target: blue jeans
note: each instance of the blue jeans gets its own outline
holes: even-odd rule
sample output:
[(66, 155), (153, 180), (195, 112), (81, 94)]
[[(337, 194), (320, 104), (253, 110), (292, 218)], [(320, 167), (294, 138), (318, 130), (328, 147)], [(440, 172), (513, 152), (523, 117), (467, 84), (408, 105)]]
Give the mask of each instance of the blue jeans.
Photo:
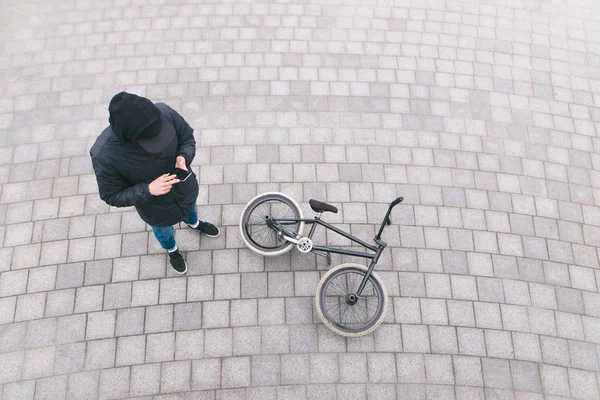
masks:
[[(174, 230), (173, 226), (163, 227), (159, 227), (151, 226), (154, 234), (156, 238), (164, 249), (171, 250), (175, 248), (176, 244), (174, 236)], [(197, 208), (196, 204), (194, 204), (190, 212), (187, 216), (183, 218), (183, 222), (190, 225), (194, 225), (198, 221)]]

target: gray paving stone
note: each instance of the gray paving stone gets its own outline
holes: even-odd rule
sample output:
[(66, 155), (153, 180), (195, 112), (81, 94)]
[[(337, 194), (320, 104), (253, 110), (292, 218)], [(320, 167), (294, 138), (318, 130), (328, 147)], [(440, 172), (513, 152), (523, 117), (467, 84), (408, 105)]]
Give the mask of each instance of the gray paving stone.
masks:
[(80, 343), (66, 344), (57, 346), (55, 355), (54, 366), (54, 374), (65, 374), (79, 372), (84, 370), (86, 347), (86, 343), (82, 342)]
[(112, 260), (100, 260), (98, 261), (91, 261), (85, 263), (85, 286), (109, 283), (111, 278), (112, 272)]
[(400, 292), (402, 296), (407, 297), (425, 297), (425, 286), (423, 274), (417, 273), (404, 272), (400, 272), (399, 275)]
[(283, 324), (285, 321), (285, 304), (283, 299), (279, 298), (272, 299), (258, 299), (258, 309), (259, 325), (270, 325)]
[(485, 385), (491, 388), (504, 389), (512, 389), (513, 386), (511, 374), (508, 360), (483, 358), (482, 362), (484, 381)]
[(217, 250), (213, 252), (213, 258), (212, 262), (213, 268), (213, 273), (224, 273), (237, 272), (238, 268), (238, 254), (237, 250)]
[(581, 317), (577, 315), (567, 313), (557, 312), (555, 313), (558, 335), (561, 337), (578, 340), (584, 340), (583, 323)]
[(176, 333), (175, 348), (175, 360), (188, 359), (194, 359), (201, 358), (203, 354), (203, 345), (204, 335), (203, 331), (199, 330), (195, 331), (182, 331)]
[(431, 349), (432, 353), (447, 354), (458, 354), (459, 351), (457, 338), (456, 331), (454, 327), (435, 326), (430, 326), (429, 331), (431, 343)]
[(138, 233), (130, 233), (122, 235), (121, 255), (126, 256), (141, 255), (146, 254), (148, 242), (148, 234), (145, 232)]
[(421, 299), (421, 313), (423, 324), (427, 324), (448, 325), (448, 319), (446, 302), (444, 300), (434, 299)]
[(61, 399), (65, 398), (67, 391), (67, 376), (57, 376), (55, 377), (50, 377), (37, 380), (35, 386), (35, 400), (42, 400)]
[[(240, 278), (240, 274), (228, 274), (224, 275), (216, 275), (214, 284), (215, 288), (215, 299), (221, 300), (224, 299), (234, 299), (240, 297), (240, 289), (241, 285), (240, 280), (242, 278), (242, 285), (244, 282), (244, 275)], [(246, 291), (246, 297), (254, 297), (252, 294), (248, 295), (248, 292), (254, 292), (253, 288), (245, 287)]]
[(56, 277), (56, 289), (72, 288), (75, 287), (83, 286), (84, 278), (84, 263), (74, 263), (72, 264), (67, 264), (59, 265), (57, 270)]
[(131, 368), (130, 383), (130, 395), (136, 396), (140, 396), (158, 394), (160, 389), (160, 384), (161, 364), (146, 364), (144, 365), (136, 365)]
[(215, 301), (213, 302), (203, 302), (202, 313), (202, 326), (205, 328), (212, 328), (225, 327), (229, 326), (229, 314), (230, 306), (228, 301)]
[(292, 384), (296, 385), (301, 384), (305, 384), (310, 382), (309, 361), (309, 354), (290, 354), (281, 356), (281, 384)]
[(198, 360), (194, 360), (192, 363), (192, 377), (191, 386), (192, 390), (205, 390), (219, 388), (221, 383), (221, 360), (217, 358), (210, 359), (209, 358)]
[(319, 346), (319, 352), (338, 352), (346, 350), (346, 340), (338, 335), (335, 334), (331, 331), (325, 327), (319, 325), (317, 328), (318, 332)]
[(137, 257), (128, 257), (124, 258), (118, 258), (113, 261), (112, 278), (112, 282), (135, 281), (138, 277), (140, 265), (140, 259)]
[(55, 285), (56, 277), (56, 266), (49, 266), (51, 267), (46, 267), (31, 269), (29, 275), (27, 285), (27, 292), (35, 292), (53, 290)]
[[(25, 346), (29, 348), (47, 346), (54, 344), (57, 325), (57, 318), (51, 318), (49, 319), (44, 319), (29, 321), (27, 325), (27, 335), (25, 338)], [(16, 327), (22, 326), (19, 323)]]
[(233, 329), (233, 355), (247, 355), (260, 354), (261, 350), (261, 331), (259, 327), (242, 327)]
[(515, 361), (511, 361), (511, 367), (513, 382), (515, 390), (521, 390), (531, 392), (541, 392), (542, 389), (539, 375), (538, 366), (534, 363)]
[(85, 314), (78, 315), (69, 315), (58, 318), (56, 328), (56, 344), (71, 343), (82, 341), (85, 339), (86, 327), (86, 321), (87, 319)]
[(107, 369), (100, 371), (99, 398), (107, 399), (112, 398), (117, 398), (127, 396), (129, 393), (130, 369), (126, 367), (121, 368)]
[(82, 261), (93, 260), (94, 256), (95, 242), (95, 238), (90, 238), (74, 239), (69, 242), (68, 256), (66, 261), (70, 262), (75, 262)]
[(142, 364), (145, 361), (146, 337), (142, 335), (140, 336), (130, 336), (118, 338), (117, 343), (116, 358), (115, 365), (118, 366), (138, 364)]
[(317, 288), (318, 283), (320, 279), (318, 271), (299, 271), (294, 273), (294, 292), (296, 296), (313, 296)]
[(24, 364), (24, 351), (17, 351), (15, 352), (11, 352), (0, 355), (0, 364), (2, 367), (2, 374), (0, 374), (0, 381), (3, 383), (19, 381), (22, 376)]
[(454, 356), (453, 359), (453, 363), (456, 385), (473, 386), (483, 386), (483, 378), (481, 370), (481, 362), (479, 358), (474, 357)]
[(403, 383), (423, 383), (426, 381), (424, 356), (420, 354), (397, 354), (396, 357), (397, 364), (398, 382)]
[(114, 336), (116, 311), (103, 311), (101, 312), (88, 313), (88, 316), (86, 328), (86, 340), (100, 339), (105, 338), (110, 338)]
[(576, 313), (583, 313), (583, 302), (582, 295), (581, 291), (568, 288), (557, 287), (556, 290), (558, 309), (562, 311)]
[(186, 287), (187, 283), (186, 278), (182, 277), (177, 278), (169, 278), (160, 280), (160, 292), (159, 303), (161, 304), (176, 303), (185, 301), (186, 297)]
[(83, 372), (75, 374), (69, 376), (67, 394), (67, 399), (72, 399), (95, 398), (98, 396), (98, 389), (99, 371), (90, 371), (88, 372)]
[(87, 342), (85, 366), (85, 370), (93, 370), (114, 367), (116, 347), (116, 339), (112, 338), (113, 339), (96, 340)]
[[(253, 356), (251, 359), (251, 383), (253, 386), (274, 385), (280, 385), (281, 367), (280, 356), (268, 355), (263, 355), (261, 356)], [(336, 368), (337, 366), (337, 360), (336, 362)]]
[(502, 325), (499, 305), (494, 303), (474, 302), (473, 304), (475, 312), (476, 323), (479, 328), (501, 329)]
[(457, 334), (460, 354), (469, 355), (482, 356), (486, 356), (486, 348), (484, 336), (484, 331), (480, 329), (466, 328), (457, 328)]
[(262, 326), (262, 354), (280, 354), (289, 352), (289, 328), (286, 326)]
[(27, 290), (28, 270), (22, 270), (18, 271), (13, 271), (5, 272), (0, 275), (0, 292), (3, 297), (12, 296), (25, 293)]
[(132, 283), (131, 306), (140, 306), (157, 305), (159, 296), (159, 286), (160, 282), (158, 279), (152, 280), (137, 281)]
[(347, 383), (357, 383), (364, 382), (367, 375), (367, 360), (365, 354), (355, 353), (339, 354), (339, 366), (340, 382)]
[(318, 345), (317, 334), (317, 328), (313, 325), (296, 325), (290, 331), (289, 343), (290, 345), (290, 351), (293, 353), (308, 353), (317, 352)]
[(594, 344), (571, 340), (568, 340), (570, 357), (571, 357), (571, 366), (574, 368), (578, 368), (587, 370), (598, 371), (598, 357), (596, 351), (595, 353), (596, 347)]
[(313, 298), (287, 298), (285, 302), (286, 324), (302, 324), (311, 323), (313, 318)]
[(172, 360), (175, 352), (175, 334), (172, 332), (158, 333), (146, 336), (146, 363), (168, 361)]
[(429, 334), (426, 326), (422, 325), (402, 325), (402, 333), (404, 350), (408, 352), (413, 352), (428, 353), (430, 350)]
[(145, 333), (153, 333), (169, 331), (172, 329), (173, 323), (173, 305), (162, 305), (160, 306), (152, 306), (146, 308), (145, 325)]
[(223, 328), (225, 329), (213, 329), (205, 331), (204, 350), (205, 357), (224, 357), (231, 356), (233, 351), (233, 329)]
[(139, 279), (146, 279), (161, 278), (166, 276), (166, 256), (163, 254), (158, 254), (154, 255), (140, 256), (140, 268)]
[(14, 319), (16, 321), (21, 321), (42, 318), (44, 315), (44, 308), (46, 300), (46, 292), (39, 293), (27, 294), (18, 296), (17, 301)]
[(367, 362), (369, 374), (369, 381), (376, 383), (393, 383), (397, 381), (396, 362), (393, 354), (369, 354), (367, 357)]
[(257, 324), (257, 317), (258, 313), (257, 304), (257, 300), (250, 299), (248, 300), (235, 300), (231, 301), (231, 308), (230, 312), (231, 324), (233, 326), (251, 326)]
[(27, 350), (24, 357), (22, 375), (22, 379), (29, 379), (49, 376), (52, 375), (54, 367), (55, 349), (54, 346)]
[[(26, 335), (27, 323), (23, 322), (23, 323), (4, 325), (0, 330), (0, 351), (3, 353), (20, 350), (24, 349), (27, 344)], [(34, 334), (30, 336), (34, 339), (29, 339), (28, 341), (35, 343), (39, 336)], [(48, 341), (43, 339), (40, 341), (44, 343)], [(54, 337), (49, 341), (53, 341)]]
[(539, 337), (536, 335), (527, 334), (523, 333), (513, 332), (512, 335), (515, 354), (515, 358), (522, 360), (532, 361), (537, 362), (541, 362), (542, 356), (540, 346)]
[(160, 392), (163, 393), (184, 392), (190, 390), (191, 380), (191, 361), (176, 361), (174, 362), (164, 363), (162, 366), (161, 381)]
[(102, 310), (102, 306), (104, 295), (104, 285), (97, 285), (95, 286), (89, 286), (78, 288), (76, 292), (75, 309), (76, 313), (96, 311)]
[(597, 382), (594, 378), (594, 374), (589, 371), (584, 371), (573, 369), (568, 370), (570, 389), (571, 387), (571, 394), (575, 397), (582, 398), (591, 399), (598, 396), (600, 392), (599, 393)]
[(145, 309), (141, 306), (136, 308), (129, 308), (118, 310), (116, 317), (116, 325), (115, 336), (126, 336), (130, 335), (143, 334), (144, 328)]
[(294, 274), (291, 272), (270, 272), (268, 275), (268, 291), (269, 297), (284, 297), (293, 295), (294, 291)]
[(177, 330), (198, 329), (201, 327), (202, 317), (202, 310), (201, 303), (188, 303), (186, 304), (179, 304), (175, 305), (174, 310), (174, 329)]

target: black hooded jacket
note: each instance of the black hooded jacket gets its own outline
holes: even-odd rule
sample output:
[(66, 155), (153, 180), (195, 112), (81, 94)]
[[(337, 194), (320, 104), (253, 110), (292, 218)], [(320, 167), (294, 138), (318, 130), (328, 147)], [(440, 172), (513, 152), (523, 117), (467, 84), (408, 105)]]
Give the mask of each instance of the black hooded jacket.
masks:
[(151, 195), (148, 188), (149, 184), (161, 175), (174, 171), (176, 158), (179, 154), (185, 158), (188, 171), (195, 154), (195, 142), (193, 130), (177, 112), (164, 103), (155, 104), (146, 98), (123, 92), (114, 97), (109, 107), (110, 116), (109, 120), (110, 124), (99, 136), (90, 151), (93, 166), (98, 184), (100, 198), (111, 206), (120, 207), (134, 206), (142, 219), (151, 226), (169, 226), (180, 222), (190, 211), (198, 196), (198, 182), (194, 174), (185, 181), (174, 185), (170, 192), (160, 196)]

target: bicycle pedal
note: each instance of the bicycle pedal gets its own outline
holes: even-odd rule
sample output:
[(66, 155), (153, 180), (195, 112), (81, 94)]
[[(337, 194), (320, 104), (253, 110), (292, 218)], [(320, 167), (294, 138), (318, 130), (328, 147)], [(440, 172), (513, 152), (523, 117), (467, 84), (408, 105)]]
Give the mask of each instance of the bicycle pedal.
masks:
[(302, 253), (307, 253), (311, 251), (313, 246), (313, 243), (311, 239), (307, 237), (302, 237), (304, 238), (299, 239), (298, 243), (295, 247)]

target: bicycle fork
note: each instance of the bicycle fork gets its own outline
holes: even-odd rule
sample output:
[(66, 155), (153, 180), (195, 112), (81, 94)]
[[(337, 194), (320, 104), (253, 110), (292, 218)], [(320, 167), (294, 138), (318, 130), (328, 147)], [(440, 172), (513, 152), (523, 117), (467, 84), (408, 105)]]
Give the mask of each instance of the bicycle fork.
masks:
[(346, 303), (351, 306), (355, 305), (358, 301), (362, 292), (364, 289), (381, 254), (387, 245), (388, 244), (380, 239), (375, 238), (375, 240), (378, 245), (377, 251), (372, 260), (362, 280), (356, 293), (351, 293), (346, 296)]

